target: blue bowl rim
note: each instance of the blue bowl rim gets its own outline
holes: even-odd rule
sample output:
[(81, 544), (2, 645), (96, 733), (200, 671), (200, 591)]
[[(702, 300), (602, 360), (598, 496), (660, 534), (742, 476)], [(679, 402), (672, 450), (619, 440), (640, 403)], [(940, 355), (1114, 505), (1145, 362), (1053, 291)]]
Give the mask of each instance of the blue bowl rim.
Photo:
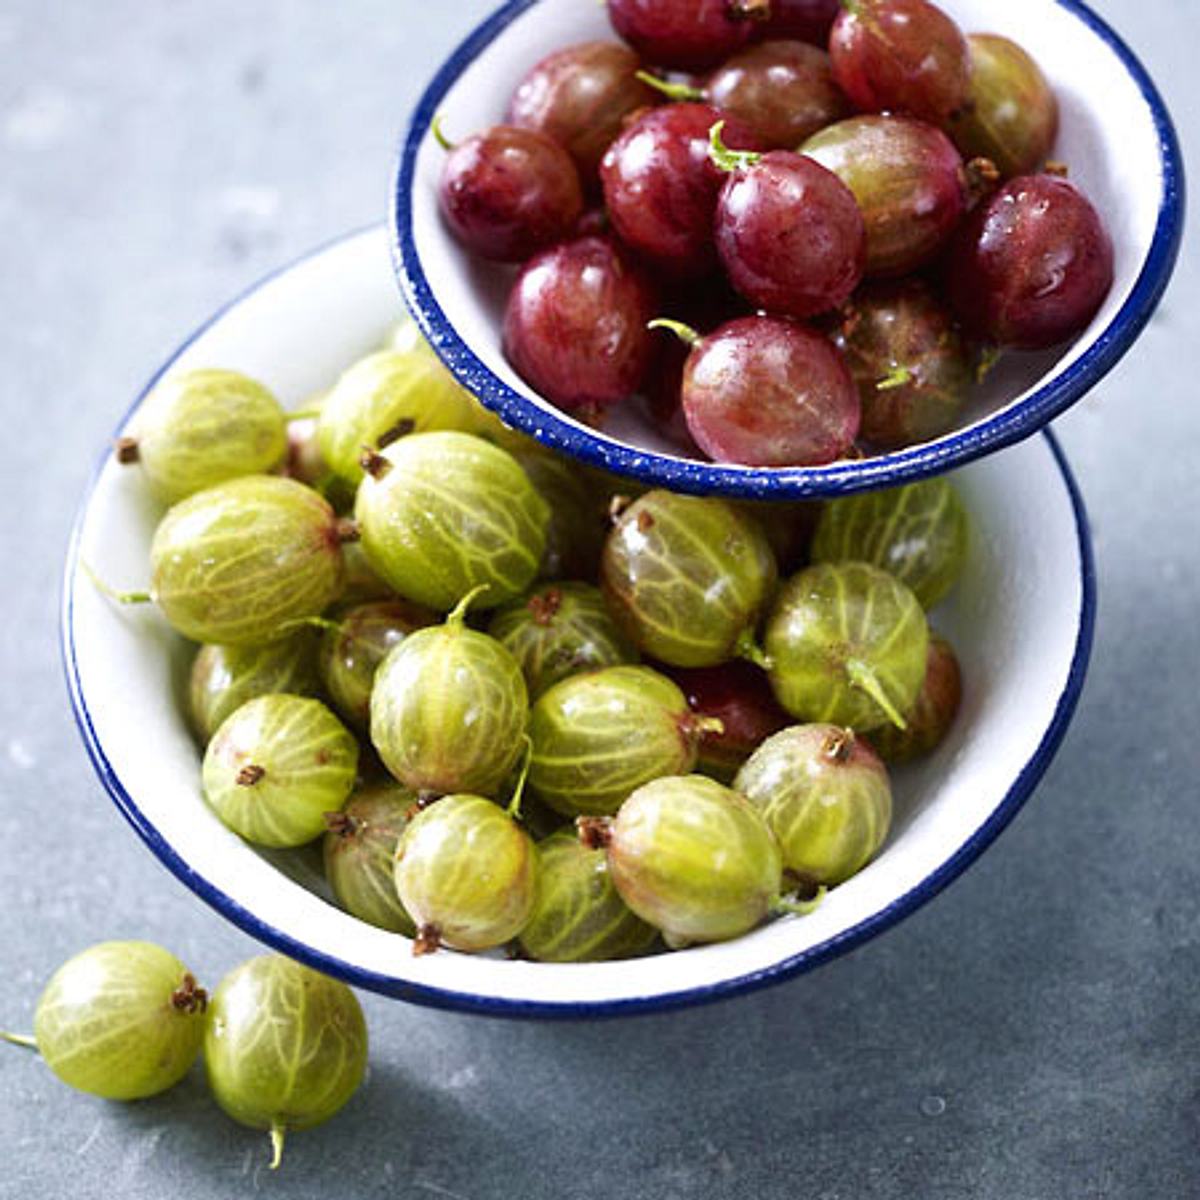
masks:
[[(162, 864), (207, 904), (240, 929), (265, 944), (324, 973), (381, 994), (435, 1008), (504, 1017), (575, 1019), (670, 1011), (732, 997), (790, 979), (844, 953), (889, 928), (933, 898), (969, 866), (1006, 827), (1033, 792), (1061, 745), (1082, 691), (1093, 640), (1096, 609), (1096, 575), (1090, 528), (1083, 499), (1058, 440), (1046, 429), (1045, 435), (1067, 488), (1076, 523), (1082, 590), (1079, 627), (1067, 681), (1043, 738), (987, 821), (948, 859), (921, 882), (876, 913), (825, 942), (763, 969), (684, 992), (610, 1001), (546, 1002), (517, 1000), (430, 987), (364, 969), (318, 951), (263, 920), (202, 876), (166, 841), (143, 812), (111, 764), (97, 734), (83, 690), (75, 642), (74, 589), (80, 577), (80, 542), (85, 519), (102, 471), (111, 454), (107, 447), (99, 458), (76, 516), (65, 563), (60, 608), (60, 650), (74, 719), (95, 772), (121, 814)], [(113, 433), (123, 428), (150, 390), (195, 340), (237, 305), (282, 274), (323, 253), (367, 233), (371, 226), (330, 240), (262, 278), (207, 318), (155, 371)]]
[(680, 459), (628, 446), (570, 422), (552, 408), (537, 407), (493, 373), (466, 344), (435, 299), (417, 249), (407, 199), (414, 187), (417, 155), (442, 101), (459, 76), (504, 29), (540, 0), (510, 0), (467, 35), (436, 73), (414, 110), (396, 160), (389, 218), (395, 271), (407, 305), (441, 359), (461, 383), (507, 423), (555, 449), (600, 468), (675, 490), (768, 499), (832, 496), (897, 485), (951, 469), (1026, 438), (1083, 397), (1112, 370), (1137, 339), (1162, 298), (1178, 256), (1184, 226), (1185, 174), (1178, 136), (1163, 99), (1142, 63), (1119, 35), (1082, 0), (1053, 0), (1097, 34), (1114, 52), (1135, 81), (1151, 113), (1157, 131), (1162, 169), (1162, 190), (1154, 237), (1134, 287), (1119, 311), (1081, 356), (1056, 378), (1042, 384), (1024, 399), (965, 429), (924, 444), (872, 458), (843, 461), (825, 466), (765, 469)]

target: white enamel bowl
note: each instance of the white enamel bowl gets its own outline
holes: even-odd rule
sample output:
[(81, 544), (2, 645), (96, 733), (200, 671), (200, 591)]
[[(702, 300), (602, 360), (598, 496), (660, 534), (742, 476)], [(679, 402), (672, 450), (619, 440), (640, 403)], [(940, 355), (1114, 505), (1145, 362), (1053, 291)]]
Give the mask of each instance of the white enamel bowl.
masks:
[[(734, 942), (616, 964), (546, 965), (448, 952), (414, 959), (407, 940), (357, 921), (328, 902), (311, 854), (257, 852), (220, 824), (201, 799), (198, 753), (179, 704), (191, 650), (152, 609), (119, 609), (97, 591), (80, 566), (88, 562), (121, 589), (146, 585), (149, 543), (160, 512), (138, 472), (116, 466), (107, 452), (80, 513), (66, 569), (62, 626), (65, 666), (78, 725), (102, 783), (136, 831), (172, 873), (231, 921), (268, 944), (354, 984), (422, 1003), (502, 1015), (577, 1016), (661, 1009), (730, 995), (789, 977), (855, 945), (905, 916), (947, 884), (990, 843), (1028, 797), (1059, 745), (1082, 685), (1091, 638), (1094, 586), (1085, 514), (1061, 453), (1047, 435), (964, 469), (954, 477), (974, 518), (975, 532), (965, 579), (933, 620), (960, 653), (965, 681), (964, 707), (949, 739), (928, 762), (896, 773), (897, 817), (886, 849), (861, 874), (833, 892), (813, 916), (781, 920)], [(382, 228), (341, 239), (264, 281), (223, 310), (188, 340), (162, 371), (210, 365), (236, 368), (262, 379), (292, 406), (327, 385), (348, 362), (377, 345), (400, 313)]]
[(956, 429), (939, 438), (892, 454), (812, 468), (746, 468), (685, 459), (657, 434), (638, 402), (617, 407), (601, 432), (580, 423), (542, 399), (508, 366), (500, 346), (501, 315), (514, 272), (472, 260), (457, 246), (438, 216), (436, 193), (444, 152), (430, 134), (430, 121), (440, 113), (445, 128), (460, 136), (503, 120), (508, 99), (524, 73), (550, 50), (586, 40), (614, 37), (600, 0), (511, 0), (469, 36), (441, 66), (418, 104), (400, 150), (393, 191), (392, 238), (396, 269), (410, 307), (440, 355), (465, 385), (512, 425), (582, 460), (678, 490), (776, 498), (836, 494), (910, 481), (978, 458), (1030, 435), (1087, 393), (1127, 352), (1153, 312), (1171, 275), (1183, 227), (1183, 165), (1172, 122), (1151, 79), (1120, 37), (1079, 0), (941, 0), (965, 30), (1009, 34), (1033, 54), (1057, 89), (1062, 125), (1055, 153), (1103, 215), (1114, 240), (1115, 285), (1089, 327), (1072, 345), (1043, 353), (1007, 355), (978, 390)]

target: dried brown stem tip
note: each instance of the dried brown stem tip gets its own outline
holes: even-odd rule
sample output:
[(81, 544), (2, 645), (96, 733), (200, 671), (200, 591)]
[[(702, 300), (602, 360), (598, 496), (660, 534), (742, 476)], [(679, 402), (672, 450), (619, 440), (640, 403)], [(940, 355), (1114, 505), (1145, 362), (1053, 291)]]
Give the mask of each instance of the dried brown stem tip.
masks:
[(360, 823), (347, 813), (340, 811), (333, 811), (324, 813), (324, 819), (327, 830), (343, 838), (353, 837), (358, 831)]
[(413, 956), (418, 957), (435, 952), (440, 947), (440, 933), (437, 927), (431, 924), (426, 924), (419, 928), (413, 941)]
[(170, 1000), (172, 1006), (182, 1012), (193, 1013), (198, 1012), (202, 1013), (206, 1011), (208, 999), (207, 991), (198, 985), (194, 976), (190, 973), (185, 973), (180, 985), (172, 994)]
[(1061, 178), (1067, 178), (1069, 175), (1069, 169), (1067, 164), (1059, 160), (1048, 160), (1045, 164), (1043, 170), (1045, 174)]
[(124, 465), (130, 465), (139, 461), (140, 454), (137, 439), (131, 436), (123, 436), (115, 440), (114, 451), (117, 461)]
[(396, 441), (412, 433), (416, 427), (415, 421), (410, 418), (403, 418), (377, 438), (377, 449), (382, 450)]
[(607, 511), (609, 520), (615, 523), (622, 515), (632, 502), (632, 498), (627, 495), (621, 494), (616, 494), (611, 497), (609, 502)]
[(847, 728), (830, 735), (823, 745), (823, 751), (826, 757), (836, 762), (845, 762), (851, 757), (855, 743), (855, 735), (852, 729)]
[(335, 527), (336, 537), (339, 543), (343, 544), (360, 541), (361, 531), (357, 522), (350, 518), (339, 518)]
[(611, 840), (611, 819), (607, 817), (577, 817), (576, 826), (580, 843), (587, 849), (592, 850), (607, 848)]
[(266, 774), (265, 768), (256, 764), (248, 764), (239, 771), (235, 781), (238, 786), (251, 787), (258, 783)]
[(549, 625), (561, 607), (562, 599), (562, 593), (560, 589), (555, 587), (532, 596), (526, 604), (535, 624), (543, 627)]
[(363, 453), (359, 461), (363, 470), (374, 479), (378, 480), (383, 478), (392, 468), (392, 464), (383, 456), (370, 447), (363, 447)]
[(969, 198), (968, 205), (973, 207), (997, 189), (1001, 181), (1000, 171), (993, 161), (984, 157), (976, 157), (966, 163), (965, 168)]

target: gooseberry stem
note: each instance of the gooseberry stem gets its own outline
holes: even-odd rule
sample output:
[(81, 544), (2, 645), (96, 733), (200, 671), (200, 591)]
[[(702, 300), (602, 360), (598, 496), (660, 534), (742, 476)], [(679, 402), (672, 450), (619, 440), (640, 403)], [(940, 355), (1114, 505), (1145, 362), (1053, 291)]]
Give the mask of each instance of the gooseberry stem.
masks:
[(771, 13), (770, 0), (728, 0), (728, 9), (731, 16), (735, 19), (758, 21), (766, 21), (770, 19)]
[(273, 1122), (270, 1131), (270, 1137), (272, 1148), (272, 1158), (269, 1166), (272, 1171), (278, 1169), (281, 1163), (284, 1147), (286, 1128), (277, 1122)]
[(37, 1051), (38, 1047), (35, 1038), (29, 1035), (24, 1035), (12, 1033), (5, 1031), (0, 1031), (0, 1039), (11, 1044)]
[(693, 346), (701, 340), (701, 335), (693, 328), (681, 322), (665, 318), (657, 318), (647, 323), (647, 328), (651, 330), (660, 329), (667, 329), (674, 333), (687, 345)]
[(456, 147), (456, 143), (451, 142), (446, 136), (442, 126), (443, 114), (439, 113), (432, 118), (430, 129), (436, 141), (443, 150), (448, 152), (453, 151)]
[(877, 391), (889, 391), (907, 385), (912, 381), (912, 374), (907, 366), (896, 365), (883, 378), (876, 382), (875, 387)]
[(311, 419), (319, 417), (321, 412), (321, 408), (300, 408), (302, 409), (292, 410), (285, 414), (287, 423), (303, 420)]
[(715, 123), (710, 129), (709, 142), (709, 158), (718, 169), (730, 173), (747, 169), (757, 163), (763, 157), (760, 152), (730, 150), (720, 137), (726, 122), (722, 120)]
[(851, 684), (867, 694), (884, 712), (892, 723), (902, 730), (907, 729), (907, 721), (891, 701), (887, 695), (874, 671), (860, 660), (851, 659), (846, 662), (846, 672)]
[(817, 890), (814, 896), (808, 900), (789, 899), (782, 896), (776, 897), (771, 906), (772, 915), (809, 915), (819, 907), (827, 894), (827, 888), (822, 884)]
[(81, 559), (80, 566), (91, 582), (100, 592), (115, 603), (126, 605), (153, 603), (153, 595), (149, 592), (134, 591), (128, 592), (119, 592), (102, 580), (89, 563)]
[(773, 661), (757, 643), (752, 628), (745, 628), (739, 636), (734, 646), (734, 656), (750, 662), (765, 671), (770, 671), (774, 665)]
[(702, 101), (704, 97), (704, 91), (684, 83), (673, 83), (644, 70), (640, 70), (634, 73), (637, 78), (672, 100), (681, 101)]
[(1001, 179), (1000, 171), (993, 161), (985, 157), (976, 157), (966, 163), (964, 169), (967, 181), (968, 199), (968, 208), (974, 208), (977, 204), (998, 189)]
[(978, 363), (976, 367), (976, 382), (982, 384), (1002, 356), (1002, 350), (996, 346), (984, 346), (980, 351)]
[(701, 714), (686, 713), (679, 720), (679, 727), (684, 737), (688, 742), (697, 744), (708, 734), (722, 735), (725, 731), (724, 722), (718, 718), (705, 716)]
[(822, 748), (825, 755), (831, 760), (837, 762), (846, 762), (852, 754), (856, 738), (852, 729), (847, 728), (839, 730), (828, 737)]
[(114, 442), (114, 454), (119, 464), (129, 465), (139, 462), (140, 454), (138, 439), (132, 436), (121, 436)]
[(514, 820), (520, 818), (520, 806), (532, 759), (533, 745), (531, 737), (527, 734), (521, 734), (524, 747), (523, 763), (511, 798), (506, 810), (508, 816)]
[(576, 827), (580, 844), (585, 848), (590, 850), (603, 849), (607, 848), (611, 841), (611, 829), (612, 819), (606, 816), (594, 817), (581, 816), (576, 818)]
[(471, 590), (463, 596), (451, 612), (447, 616), (445, 624), (448, 629), (461, 629), (464, 625), (469, 606), (479, 595), (488, 590), (489, 585), (481, 584)]

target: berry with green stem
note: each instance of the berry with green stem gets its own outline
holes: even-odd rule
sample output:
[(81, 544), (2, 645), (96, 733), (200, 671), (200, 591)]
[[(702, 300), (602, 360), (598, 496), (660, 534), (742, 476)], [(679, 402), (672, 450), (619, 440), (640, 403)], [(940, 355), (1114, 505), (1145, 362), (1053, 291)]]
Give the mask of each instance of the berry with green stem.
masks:
[(370, 739), (390, 772), (414, 792), (436, 795), (461, 792), (495, 795), (519, 760), (528, 711), (527, 688), (518, 663), (500, 642), (465, 626), (466, 610), (478, 592), (467, 593), (443, 625), (416, 630), (391, 651), (377, 670), (371, 698)]
[(782, 586), (767, 625), (764, 644), (770, 662), (769, 677), (777, 699), (786, 710), (803, 721), (836, 724), (864, 733), (889, 723), (904, 729), (908, 712), (916, 700), (924, 674), (929, 630), (921, 605), (909, 588), (879, 568), (863, 562), (814, 565), (799, 573)]
[(889, 726), (873, 731), (869, 736), (872, 745), (886, 763), (902, 764), (932, 753), (942, 742), (953, 724), (961, 703), (962, 693), (961, 669), (952, 646), (942, 637), (933, 634), (929, 641), (925, 675), (915, 704), (906, 714), (906, 728), (902, 730)]
[(116, 455), (120, 463), (139, 463), (157, 497), (171, 504), (228, 479), (271, 472), (284, 458), (288, 448), (287, 419), (277, 400), (262, 384), (234, 370), (198, 369), (172, 375), (157, 383), (136, 413), (131, 432), (117, 440)]
[(336, 1114), (357, 1090), (366, 1071), (368, 1038), (363, 1012), (353, 992), (344, 984), (279, 955), (265, 955), (248, 960), (224, 977), (213, 994), (203, 1044), (208, 1083), (219, 1106), (232, 1118), (252, 1128), (269, 1131), (272, 1145), (271, 1169), (280, 1166), (286, 1133), (316, 1126)]
[(852, 731), (823, 723), (786, 728), (764, 741), (739, 771), (733, 787), (759, 809), (781, 846), (784, 869), (812, 884), (836, 885), (850, 878), (875, 856), (890, 831), (893, 798), (887, 771), (875, 751)]
[(354, 737), (320, 700), (272, 693), (249, 701), (227, 718), (208, 745), (201, 770), (205, 799), (224, 824), (252, 843), (270, 847), (294, 847), (310, 842), (325, 831), (325, 813), (340, 809), (353, 789), (358, 763), (358, 746)]

